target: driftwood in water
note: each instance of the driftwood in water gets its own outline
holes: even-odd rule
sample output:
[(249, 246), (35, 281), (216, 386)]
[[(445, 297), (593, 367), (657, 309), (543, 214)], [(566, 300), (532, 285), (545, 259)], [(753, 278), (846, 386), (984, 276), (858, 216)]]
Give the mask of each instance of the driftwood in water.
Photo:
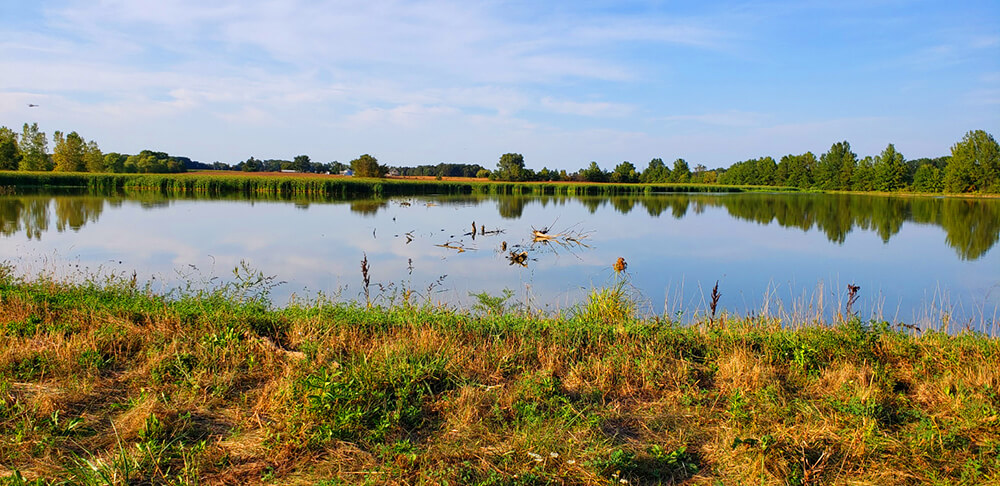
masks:
[(510, 265), (518, 264), (523, 267), (527, 267), (528, 254), (524, 251), (519, 252), (515, 250), (511, 250), (507, 258), (508, 258)]
[(455, 250), (459, 253), (465, 252), (467, 250), (460, 243), (456, 244), (452, 244), (452, 242), (447, 242), (443, 244), (434, 245), (436, 246), (449, 249)]

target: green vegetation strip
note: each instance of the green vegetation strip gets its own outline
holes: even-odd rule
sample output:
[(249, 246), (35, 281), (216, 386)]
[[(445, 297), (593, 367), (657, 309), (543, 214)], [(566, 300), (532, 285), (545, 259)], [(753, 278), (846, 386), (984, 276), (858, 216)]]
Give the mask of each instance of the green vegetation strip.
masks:
[(589, 302), (560, 317), (540, 317), (508, 308), (505, 297), (478, 295), (479, 304), (467, 311), (414, 304), (402, 297), (389, 308), (318, 300), (275, 309), (266, 298), (269, 279), (251, 274), (211, 290), (180, 290), (157, 296), (130, 278), (66, 283), (44, 278), (21, 279), (0, 268), (0, 458), (0, 484), (466, 484), (653, 484), (679, 482), (714, 484), (996, 484), (1000, 479), (1000, 341), (980, 335), (905, 334), (880, 323), (848, 322), (791, 330), (775, 322), (715, 318), (712, 325), (681, 326), (663, 319), (636, 320), (620, 287), (594, 290)]
[(695, 192), (793, 191), (798, 189), (773, 187), (727, 186), (703, 184), (631, 184), (521, 183), (476, 181), (472, 182), (436, 181), (397, 179), (375, 179), (311, 176), (224, 175), (191, 173), (171, 175), (66, 173), (46, 172), (0, 172), (0, 187), (66, 187), (85, 188), (97, 192), (124, 190), (156, 191), (166, 194), (190, 194), (227, 195), (234, 194), (257, 195), (317, 195), (326, 197), (415, 195), (428, 194), (514, 194), (537, 195), (616, 195)]

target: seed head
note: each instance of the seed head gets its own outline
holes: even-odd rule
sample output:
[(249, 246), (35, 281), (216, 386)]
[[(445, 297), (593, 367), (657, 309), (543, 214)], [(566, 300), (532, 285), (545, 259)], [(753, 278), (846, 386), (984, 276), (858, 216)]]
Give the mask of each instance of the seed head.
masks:
[(623, 257), (619, 257), (615, 263), (614, 262), (613, 268), (616, 273), (620, 273), (626, 270), (627, 266), (627, 262), (625, 261)]

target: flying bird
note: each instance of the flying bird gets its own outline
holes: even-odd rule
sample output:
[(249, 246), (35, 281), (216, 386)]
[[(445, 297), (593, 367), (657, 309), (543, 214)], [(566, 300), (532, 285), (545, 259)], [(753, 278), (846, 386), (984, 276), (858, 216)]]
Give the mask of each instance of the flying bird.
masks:
[(37, 107), (40, 105), (34, 104), (28, 104), (28, 107)]

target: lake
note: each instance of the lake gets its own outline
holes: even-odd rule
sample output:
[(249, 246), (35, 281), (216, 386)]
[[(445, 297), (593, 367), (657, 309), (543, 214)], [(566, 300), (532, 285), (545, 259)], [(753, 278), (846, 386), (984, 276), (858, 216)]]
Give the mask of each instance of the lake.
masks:
[[(967, 328), (997, 334), (1000, 305), (1000, 200), (988, 199), (782, 193), (674, 194), (622, 197), (488, 196), (399, 197), (380, 200), (238, 199), (176, 198), (153, 194), (111, 197), (44, 193), (0, 196), (0, 256), (20, 275), (48, 274), (76, 278), (114, 274), (151, 282), (157, 292), (184, 285), (207, 287), (232, 280), (234, 268), (243, 266), (281, 281), (269, 294), (275, 304), (322, 295), (340, 300), (365, 300), (361, 263), (366, 258), (369, 268), (368, 298), (376, 304), (397, 304), (408, 289), (413, 301), (472, 308), (479, 300), (470, 294), (510, 295), (507, 303), (550, 313), (571, 311), (592, 290), (625, 278), (644, 315), (666, 315), (686, 322), (706, 313), (712, 288), (718, 281), (721, 311), (743, 316), (776, 316), (800, 323), (828, 319), (846, 310), (848, 284), (861, 286), (852, 310), (864, 319), (875, 318), (952, 331)], [(625, 276), (616, 276), (611, 265), (621, 256), (628, 264)], [(547, 230), (548, 240), (533, 241), (532, 230)]]

